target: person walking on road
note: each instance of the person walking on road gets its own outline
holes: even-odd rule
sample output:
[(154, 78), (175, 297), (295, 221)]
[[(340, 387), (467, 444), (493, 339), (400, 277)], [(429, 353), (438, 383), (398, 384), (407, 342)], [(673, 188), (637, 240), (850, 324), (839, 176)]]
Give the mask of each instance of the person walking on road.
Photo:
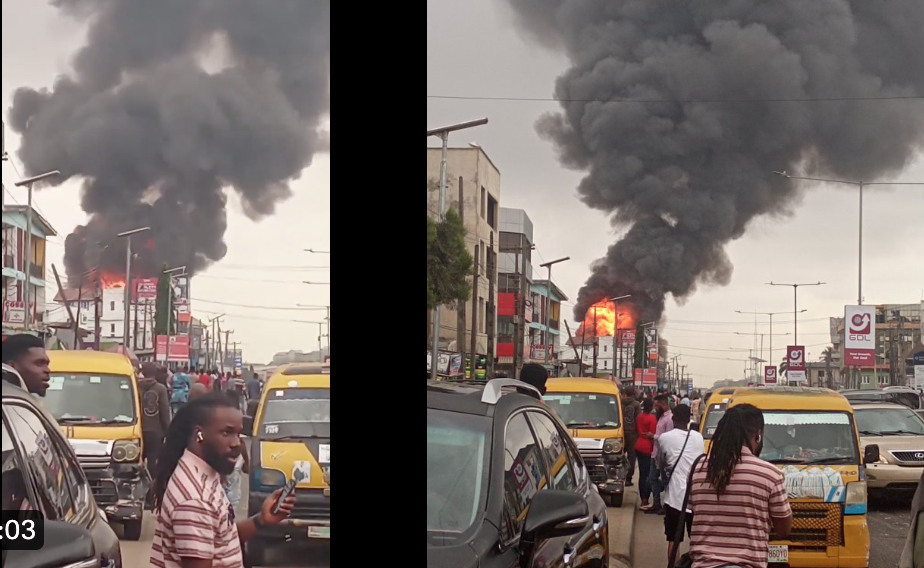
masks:
[(660, 436), (658, 443), (659, 459), (665, 468), (667, 483), (664, 499), (665, 509), (664, 527), (667, 540), (669, 544), (668, 550), (669, 558), (673, 558), (675, 544), (674, 540), (683, 521), (686, 526), (686, 533), (690, 535), (694, 517), (688, 507), (685, 515), (681, 515), (690, 471), (698, 457), (704, 454), (704, 439), (698, 431), (689, 429), (691, 414), (689, 405), (680, 404), (672, 412), (673, 430)]
[(652, 462), (652, 454), (654, 447), (654, 435), (656, 431), (657, 419), (652, 413), (654, 406), (653, 399), (645, 398), (642, 403), (642, 411), (637, 420), (637, 425), (639, 436), (635, 446), (637, 461), (639, 469), (639, 493), (641, 501), (640, 509), (646, 511), (651, 508), (649, 501), (651, 486), (649, 479)]
[(147, 362), (142, 365), (142, 377), (138, 380), (143, 412), (141, 417), (143, 438), (144, 458), (148, 464), (148, 469), (153, 477), (166, 431), (169, 427), (171, 414), (170, 399), (166, 387), (157, 379), (162, 370), (156, 363)]
[(768, 546), (771, 528), (777, 537), (784, 539), (789, 535), (792, 527), (792, 512), (787, 496), (783, 473), (775, 466), (758, 458), (763, 448), (764, 422), (762, 411), (751, 405), (743, 404), (728, 409), (720, 421), (713, 437), (709, 455), (698, 464), (693, 475), (689, 504), (694, 519), (691, 537), (691, 552), (694, 568), (732, 567), (749, 568), (766, 568), (768, 564)]
[(178, 412), (179, 408), (187, 402), (189, 397), (189, 393), (191, 386), (188, 370), (184, 368), (172, 376), (171, 383), (172, 390), (171, 395), (171, 404), (174, 416)]
[(626, 451), (628, 460), (628, 469), (626, 477), (626, 486), (629, 487), (633, 486), (633, 478), (635, 471), (637, 458), (635, 445), (639, 438), (639, 433), (637, 427), (637, 419), (641, 412), (641, 406), (636, 395), (636, 390), (634, 386), (629, 385), (624, 388), (622, 401)]
[(261, 512), (245, 520), (237, 521), (234, 510), (224, 491), (222, 478), (233, 473), (242, 451), (243, 415), (230, 399), (219, 393), (211, 393), (193, 400), (180, 409), (169, 430), (154, 485), (154, 509), (157, 515), (157, 526), (152, 547), (150, 566), (158, 568), (241, 568), (244, 564), (242, 543), (255, 536), (264, 526), (277, 525), (290, 516), (295, 504), (295, 494), (283, 501), (279, 513), (272, 512), (282, 493), (280, 488), (264, 501)]
[(654, 404), (656, 411), (657, 424), (655, 433), (653, 437), (653, 457), (649, 475), (649, 481), (654, 505), (644, 513), (651, 514), (666, 514), (662, 505), (661, 494), (664, 490), (665, 486), (664, 471), (667, 465), (660, 462), (658, 449), (660, 437), (673, 429), (673, 415), (669, 405), (668, 395), (662, 394), (655, 397)]

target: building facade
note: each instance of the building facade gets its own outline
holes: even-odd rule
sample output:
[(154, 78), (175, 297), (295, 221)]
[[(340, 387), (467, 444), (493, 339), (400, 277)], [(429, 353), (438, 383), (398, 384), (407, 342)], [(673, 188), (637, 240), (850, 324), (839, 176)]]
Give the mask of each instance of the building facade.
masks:
[[(27, 233), (29, 210), (26, 206), (4, 204), (2, 214), (3, 264), (2, 274), (3, 296), (3, 309), (2, 318), (4, 330), (16, 331), (25, 329), (27, 311), (30, 315), (31, 328), (37, 330), (43, 327), (46, 309), (46, 293), (48, 274), (46, 270), (46, 250), (48, 238), (57, 236), (56, 232), (50, 224), (34, 207), (31, 212), (32, 219), (31, 244), (27, 249)], [(26, 273), (28, 260), (32, 260), (29, 269), (29, 305), (26, 307)]]
[[(514, 365), (523, 363), (529, 356), (529, 335), (527, 326), (532, 322), (533, 307), (530, 287), (533, 280), (532, 255), (533, 243), (533, 227), (532, 222), (524, 210), (518, 209), (500, 208), (500, 231), (498, 255), (498, 278), (497, 333), (496, 352), (498, 369), (508, 372), (508, 376), (514, 377)], [(523, 331), (518, 337), (517, 332), (518, 326), (523, 326)]]
[(848, 367), (844, 365), (844, 318), (832, 318), (832, 343), (836, 358), (839, 384), (847, 388), (870, 389), (887, 387), (913, 385), (914, 375), (913, 353), (922, 346), (922, 315), (921, 303), (885, 304), (876, 306), (876, 364), (863, 367)]
[[(494, 357), (496, 350), (489, 343), (489, 325), (495, 325), (497, 299), (497, 258), (500, 236), (500, 205), (501, 191), (499, 170), (484, 151), (479, 147), (448, 149), (445, 203), (446, 209), (453, 208), (460, 212), (466, 231), (466, 243), (477, 265), (477, 283), (473, 288), (473, 296), (458, 310), (443, 306), (441, 312), (439, 335), (439, 349), (457, 352), (461, 351), (459, 341), (464, 342), (466, 352), (470, 354), (474, 326), (475, 354)], [(437, 218), (439, 209), (441, 148), (427, 148), (427, 203), (428, 217)], [(493, 296), (489, 294), (489, 280), (495, 283)], [(432, 326), (428, 313), (428, 337)], [(493, 266), (492, 274), (488, 269), (489, 265)]]

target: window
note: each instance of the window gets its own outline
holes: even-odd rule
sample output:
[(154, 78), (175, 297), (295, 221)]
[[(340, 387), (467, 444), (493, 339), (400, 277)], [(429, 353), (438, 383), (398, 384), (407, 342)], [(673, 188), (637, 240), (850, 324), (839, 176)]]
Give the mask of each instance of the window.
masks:
[(110, 304), (110, 311), (115, 311), (115, 301), (111, 301)]
[(480, 244), (479, 253), (480, 251), (480, 257), (476, 259), (479, 263), (481, 267), (481, 271), (485, 271), (486, 263), (486, 251), (487, 249), (484, 241), (481, 239)]
[(494, 229), (497, 229), (498, 206), (498, 202), (493, 196), (489, 194), (488, 196), (487, 213), (487, 221), (489, 226)]
[(548, 466), (552, 473), (551, 478), (551, 488), (556, 490), (575, 491), (575, 484), (572, 468), (567, 452), (565, 451), (564, 436), (549, 417), (539, 412), (528, 412), (529, 420), (541, 445)]
[(486, 218), (486, 208), (487, 204), (486, 199), (486, 189), (482, 186), (481, 191), (480, 208), (481, 218), (484, 219)]
[(115, 324), (110, 324), (110, 332), (113, 336), (115, 334), (116, 328)]
[(869, 384), (870, 382), (870, 377), (867, 375), (863, 375), (861, 380), (862, 384)]
[(608, 367), (608, 360), (603, 360), (603, 367), (605, 371)]
[(74, 497), (70, 491), (77, 484), (73, 482), (64, 484), (59, 482), (59, 476), (63, 475), (70, 480), (74, 474), (69, 469), (69, 463), (62, 456), (62, 451), (55, 440), (50, 428), (31, 410), (21, 406), (9, 405), (4, 408), (8, 419), (13, 436), (18, 439), (24, 454), (24, 460), (30, 468), (35, 487), (41, 492), (40, 499), (45, 502), (45, 514), (52, 520), (72, 520), (77, 514)]
[(544, 488), (548, 476), (545, 463), (524, 414), (520, 413), (512, 417), (506, 426), (505, 441), (504, 489), (505, 493), (505, 517), (501, 531), (503, 542), (509, 542), (518, 537), (522, 528), (522, 523), (532, 498), (538, 490)]

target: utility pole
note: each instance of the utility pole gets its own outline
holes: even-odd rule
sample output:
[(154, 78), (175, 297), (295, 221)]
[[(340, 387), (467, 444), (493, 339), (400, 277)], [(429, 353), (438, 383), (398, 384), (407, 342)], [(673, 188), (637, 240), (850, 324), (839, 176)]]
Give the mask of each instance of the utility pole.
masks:
[[(540, 267), (547, 268), (548, 273), (547, 288), (547, 292), (545, 300), (545, 320), (544, 341), (545, 355), (544, 360), (546, 365), (548, 365), (551, 351), (551, 335), (549, 325), (549, 315), (551, 303), (551, 289), (552, 283), (551, 274), (552, 266), (558, 263), (570, 260), (570, 257), (564, 257), (540, 265)], [(593, 331), (596, 335), (596, 330)]]
[(597, 330), (597, 306), (592, 306), (594, 311), (593, 318), (594, 325), (593, 346), (593, 367), (592, 376), (597, 378), (598, 374), (598, 346), (599, 344)]
[[(466, 354), (465, 341), (466, 343), (466, 302), (463, 301), (458, 303), (457, 314), (457, 344), (460, 354), (462, 362), (462, 372), (464, 377)], [(460, 175), (458, 179), (459, 205), (458, 210), (462, 227), (465, 228), (465, 222), (464, 179)]]
[[(487, 124), (488, 118), (456, 124), (427, 131), (427, 137), (435, 136), (440, 138), (442, 142), (439, 189), (439, 198), (437, 216), (438, 223), (443, 221), (445, 202), (446, 185), (448, 170), (448, 139), (451, 132)], [(431, 369), (430, 380), (437, 380), (440, 323), (440, 312), (441, 306), (437, 304), (433, 316), (431, 354)]]
[(26, 236), (24, 253), (25, 257), (24, 274), (25, 279), (23, 296), (25, 305), (24, 326), (26, 332), (31, 332), (34, 314), (32, 303), (32, 273), (33, 257), (32, 242), (33, 220), (34, 215), (33, 208), (34, 184), (59, 175), (61, 171), (56, 170), (28, 178), (15, 183), (15, 187), (26, 187), (28, 192), (27, 209), (26, 213), (27, 219)]
[(150, 227), (144, 227), (133, 230), (117, 234), (117, 237), (126, 239), (126, 264), (125, 281), (124, 298), (123, 345), (126, 350), (130, 347), (131, 292), (131, 270), (133, 257), (132, 256), (132, 236), (144, 232), (151, 231)]
[(102, 284), (100, 276), (97, 270), (94, 288), (94, 304), (95, 308), (94, 312), (94, 348), (97, 352), (101, 350), (102, 321), (101, 316), (103, 301), (102, 294), (103, 296)]
[(793, 311), (794, 319), (794, 345), (798, 345), (797, 323), (798, 315), (798, 298), (797, 293), (799, 287), (810, 286), (819, 286), (827, 284), (820, 281), (816, 283), (799, 283), (789, 284), (775, 283), (771, 281), (766, 285), (792, 287), (794, 292), (794, 307)]
[[(480, 254), (480, 245), (476, 243), (474, 256), (473, 269), (472, 304), (471, 325), (471, 346), (470, 353), (471, 365), (463, 359), (463, 369), (470, 368), (470, 379), (474, 379), (474, 372), (477, 349), (477, 335), (479, 311), (478, 306), (479, 278), (480, 270), (479, 266)], [(431, 370), (436, 366), (437, 359), (434, 354)]]
[(487, 255), (488, 273), (488, 296), (486, 322), (487, 326), (487, 363), (486, 376), (489, 380), (495, 378), (494, 360), (495, 362), (495, 336), (496, 314), (495, 292), (496, 276), (496, 255), (494, 247), (494, 233), (492, 232), (490, 236), (490, 243)]

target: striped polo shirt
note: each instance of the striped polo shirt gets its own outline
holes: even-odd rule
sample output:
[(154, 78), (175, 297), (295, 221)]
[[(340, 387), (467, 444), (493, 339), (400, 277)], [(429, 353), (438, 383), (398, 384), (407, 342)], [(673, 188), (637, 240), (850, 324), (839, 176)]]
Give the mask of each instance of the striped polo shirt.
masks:
[(159, 515), (149, 565), (160, 568), (181, 568), (181, 558), (212, 560), (212, 568), (242, 568), (243, 560), (238, 532), (231, 506), (225, 494), (220, 474), (200, 458), (187, 450), (181, 458), (175, 471), (168, 484)]
[(766, 568), (768, 564), (768, 546), (771, 528), (770, 517), (785, 518), (792, 514), (785, 487), (783, 473), (773, 465), (756, 457), (746, 446), (742, 451), (741, 459), (733, 471), (728, 486), (720, 496), (706, 480), (707, 458), (702, 459), (694, 474), (690, 502), (694, 517), (691, 539), (691, 550), (695, 568), (712, 568), (728, 566), (739, 566), (743, 568)]

